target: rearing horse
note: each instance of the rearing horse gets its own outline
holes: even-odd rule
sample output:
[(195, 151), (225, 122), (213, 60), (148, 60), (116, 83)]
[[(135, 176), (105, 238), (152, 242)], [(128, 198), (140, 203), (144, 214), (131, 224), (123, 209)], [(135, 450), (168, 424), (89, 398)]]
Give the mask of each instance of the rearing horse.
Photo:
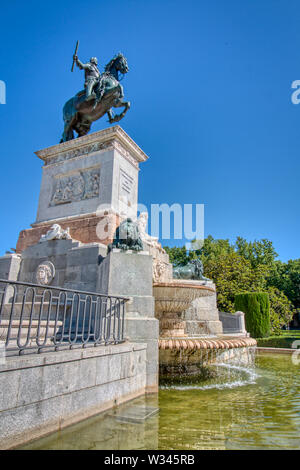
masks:
[[(61, 141), (62, 142), (68, 141), (74, 139), (74, 131), (76, 131), (79, 137), (87, 134), (90, 130), (91, 124), (107, 113), (110, 123), (119, 122), (125, 115), (130, 106), (130, 102), (123, 101), (124, 95), (123, 88), (119, 81), (119, 73), (126, 74), (129, 70), (126, 58), (120, 52), (105, 66), (105, 70), (95, 91), (95, 98), (86, 102), (86, 97), (85, 90), (81, 91), (65, 103), (63, 110), (64, 130)], [(124, 106), (124, 110), (119, 114), (114, 116), (112, 107), (118, 108)]]

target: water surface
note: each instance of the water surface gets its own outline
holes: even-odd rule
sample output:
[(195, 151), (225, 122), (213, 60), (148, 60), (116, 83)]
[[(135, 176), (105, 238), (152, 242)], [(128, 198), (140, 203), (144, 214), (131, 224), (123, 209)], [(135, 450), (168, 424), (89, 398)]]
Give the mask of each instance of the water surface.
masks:
[[(160, 389), (158, 396), (143, 397), (121, 406), (116, 409), (87, 420), (23, 447), (27, 449), (93, 449), (116, 450), (141, 449), (155, 450), (246, 449), (300, 449), (300, 365), (293, 365), (290, 355), (264, 355), (256, 358), (256, 368), (218, 366), (220, 378), (204, 381), (190, 380), (183, 383), (164, 384)], [(137, 414), (146, 407), (152, 408), (159, 407), (159, 413), (144, 421), (138, 422), (125, 421), (134, 407)]]

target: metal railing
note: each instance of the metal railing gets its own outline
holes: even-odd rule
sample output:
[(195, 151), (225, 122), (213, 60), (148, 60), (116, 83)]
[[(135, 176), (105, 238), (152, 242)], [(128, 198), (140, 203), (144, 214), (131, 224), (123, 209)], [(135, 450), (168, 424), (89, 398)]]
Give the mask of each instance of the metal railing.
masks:
[(82, 291), (0, 279), (0, 341), (4, 346), (6, 355), (20, 354), (30, 352), (40, 352), (45, 349), (59, 350), (58, 349), (116, 344), (124, 342), (124, 326), (125, 304), (130, 298), (105, 295)]

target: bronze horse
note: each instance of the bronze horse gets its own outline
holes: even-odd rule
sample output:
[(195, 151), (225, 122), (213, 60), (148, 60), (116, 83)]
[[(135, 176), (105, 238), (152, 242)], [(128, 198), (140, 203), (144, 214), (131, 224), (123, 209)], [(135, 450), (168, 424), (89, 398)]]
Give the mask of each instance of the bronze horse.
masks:
[[(86, 97), (85, 90), (81, 91), (65, 103), (63, 110), (64, 130), (61, 141), (62, 142), (68, 141), (74, 139), (74, 131), (76, 131), (79, 137), (86, 135), (90, 130), (91, 124), (107, 113), (110, 123), (119, 122), (125, 115), (130, 106), (130, 101), (123, 101), (124, 95), (123, 88), (119, 81), (119, 73), (126, 74), (129, 70), (126, 58), (120, 52), (105, 66), (105, 70), (95, 91), (95, 97), (87, 102)], [(118, 108), (124, 106), (124, 110), (119, 114), (114, 116), (112, 107)]]

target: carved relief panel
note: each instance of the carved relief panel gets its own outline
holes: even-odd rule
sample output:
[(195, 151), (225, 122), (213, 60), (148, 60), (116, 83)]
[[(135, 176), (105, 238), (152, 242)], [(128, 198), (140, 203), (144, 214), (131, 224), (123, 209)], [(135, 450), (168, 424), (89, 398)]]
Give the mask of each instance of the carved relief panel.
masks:
[(65, 175), (54, 178), (53, 187), (53, 191), (50, 206), (78, 201), (93, 198), (99, 196), (100, 176), (100, 168), (94, 168), (92, 169), (84, 170), (73, 173), (69, 176)]

